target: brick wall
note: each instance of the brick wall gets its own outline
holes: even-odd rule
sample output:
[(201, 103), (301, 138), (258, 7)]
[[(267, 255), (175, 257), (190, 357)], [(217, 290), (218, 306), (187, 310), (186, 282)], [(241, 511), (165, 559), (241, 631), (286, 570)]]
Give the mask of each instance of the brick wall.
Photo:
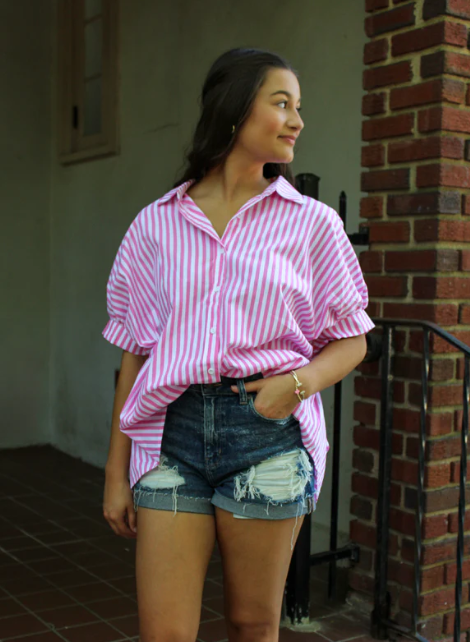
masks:
[[(361, 264), (370, 291), (370, 316), (429, 320), (440, 325), (470, 345), (470, 53), (469, 48), (470, 0), (366, 0), (365, 32), (369, 38), (364, 50), (363, 105), (362, 191), (367, 192), (361, 202), (362, 225), (370, 228), (370, 249), (361, 254)], [(426, 506), (423, 528), (423, 553), (421, 562), (420, 629), (425, 638), (434, 639), (452, 634), (453, 618), (459, 460), (463, 364), (460, 355), (440, 340), (432, 340), (425, 484)], [(403, 328), (396, 334), (391, 502), (389, 568), (393, 615), (402, 624), (410, 624), (415, 504), (416, 498), (422, 332)], [(362, 546), (361, 562), (350, 572), (350, 587), (370, 600), (373, 590), (380, 406), (379, 364), (362, 364), (354, 383), (356, 391), (353, 465), (351, 538)], [(470, 560), (464, 566), (462, 629), (470, 628)], [(470, 554), (470, 538), (466, 553)]]

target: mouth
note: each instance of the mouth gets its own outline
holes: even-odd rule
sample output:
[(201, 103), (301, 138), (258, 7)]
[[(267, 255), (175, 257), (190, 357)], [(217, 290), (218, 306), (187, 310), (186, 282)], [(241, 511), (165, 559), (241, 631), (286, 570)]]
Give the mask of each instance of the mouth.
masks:
[(280, 136), (281, 139), (289, 144), (294, 145), (295, 145), (296, 141), (296, 137), (294, 136)]

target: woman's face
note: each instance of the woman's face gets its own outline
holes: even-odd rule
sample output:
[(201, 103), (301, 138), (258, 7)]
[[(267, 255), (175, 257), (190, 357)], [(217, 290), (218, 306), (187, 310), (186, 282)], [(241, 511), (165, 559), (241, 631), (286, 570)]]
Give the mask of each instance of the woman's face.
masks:
[(263, 84), (256, 95), (251, 113), (240, 129), (235, 146), (241, 148), (258, 162), (289, 163), (293, 160), (295, 141), (303, 128), (304, 124), (299, 114), (300, 104), (300, 88), (297, 78), (291, 71), (284, 69), (270, 69)]

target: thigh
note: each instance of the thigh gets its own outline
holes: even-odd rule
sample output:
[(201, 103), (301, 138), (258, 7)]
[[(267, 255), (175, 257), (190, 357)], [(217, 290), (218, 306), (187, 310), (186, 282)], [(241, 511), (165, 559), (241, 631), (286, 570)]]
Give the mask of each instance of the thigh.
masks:
[(175, 514), (171, 511), (151, 509), (140, 506), (137, 515), (136, 579), (141, 642), (151, 642), (168, 639), (195, 640), (199, 627), (203, 587), (208, 565), (215, 544), (215, 521), (213, 516), (197, 513), (179, 512)]
[(245, 629), (249, 631), (258, 627), (262, 630), (279, 627), (285, 584), (292, 555), (291, 540), (295, 544), (305, 516), (290, 518), (278, 520), (259, 519), (239, 520), (230, 512), (217, 507), (216, 512), (217, 538), (223, 562), (225, 610), (227, 625), (233, 632)]

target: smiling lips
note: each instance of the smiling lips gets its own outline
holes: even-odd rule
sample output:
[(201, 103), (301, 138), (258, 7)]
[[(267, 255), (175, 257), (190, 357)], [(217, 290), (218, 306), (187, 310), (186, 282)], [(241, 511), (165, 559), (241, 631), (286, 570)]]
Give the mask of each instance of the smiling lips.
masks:
[(294, 136), (281, 136), (280, 138), (292, 145), (295, 145), (296, 139), (296, 137)]

